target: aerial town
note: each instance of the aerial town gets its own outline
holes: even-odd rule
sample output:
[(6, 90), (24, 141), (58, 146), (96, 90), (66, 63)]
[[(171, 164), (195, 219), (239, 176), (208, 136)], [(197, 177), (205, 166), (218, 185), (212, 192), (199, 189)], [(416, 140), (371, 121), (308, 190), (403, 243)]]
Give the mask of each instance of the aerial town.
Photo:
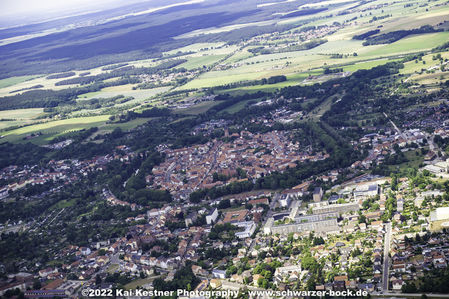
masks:
[[(8, 274), (8, 283), (2, 286), (2, 294), (16, 288), (24, 290), (38, 283), (45, 290), (62, 289), (68, 296), (76, 296), (81, 290), (110, 287), (120, 279), (131, 281), (134, 277), (146, 282), (142, 287), (148, 289), (158, 287), (173, 280), (177, 271), (186, 266), (201, 280), (196, 289), (262, 290), (268, 288), (283, 290), (307, 289), (324, 290), (365, 290), (371, 293), (394, 293), (412, 287), (411, 281), (422, 279), (425, 270), (447, 268), (449, 246), (446, 236), (434, 233), (449, 226), (447, 185), (438, 179), (449, 177), (449, 162), (437, 156), (437, 147), (427, 133), (415, 128), (399, 132), (392, 123), (390, 130), (366, 135), (352, 145), (369, 149), (368, 157), (351, 165), (346, 169), (337, 169), (288, 189), (277, 191), (250, 191), (192, 204), (183, 203), (196, 190), (256, 179), (308, 161), (319, 161), (327, 158), (327, 153), (304, 149), (286, 133), (274, 131), (262, 135), (244, 131), (228, 134), (229, 123), (219, 119), (194, 128), (192, 134), (222, 127), (228, 142), (213, 140), (205, 144), (173, 150), (165, 144), (157, 149), (167, 158), (145, 178), (148, 187), (157, 186), (170, 192), (175, 201), (154, 208), (120, 200), (107, 188), (102, 190), (101, 197), (110, 206), (124, 206), (138, 213), (123, 220), (127, 228), (126, 235), (91, 242), (85, 246), (67, 245), (55, 254), (55, 259), (68, 262), (40, 268), (33, 274), (24, 269), (17, 274)], [(118, 146), (111, 154), (84, 161), (71, 160), (49, 161), (45, 170), (37, 166), (10, 166), (3, 169), (0, 178), (11, 182), (0, 191), (2, 201), (24, 188), (52, 182), (55, 186), (46, 193), (56, 192), (66, 185), (88, 176), (90, 172), (102, 172), (112, 160), (128, 163), (137, 155), (126, 146)], [(355, 175), (399, 149), (406, 151), (422, 147), (430, 143), (434, 153), (427, 152), (422, 168), (409, 176)], [(59, 219), (54, 213), (48, 220), (25, 223), (3, 223), (2, 230), (8, 232), (36, 229)], [(441, 127), (433, 133), (446, 138), (448, 131)], [(258, 120), (272, 126), (275, 120)]]

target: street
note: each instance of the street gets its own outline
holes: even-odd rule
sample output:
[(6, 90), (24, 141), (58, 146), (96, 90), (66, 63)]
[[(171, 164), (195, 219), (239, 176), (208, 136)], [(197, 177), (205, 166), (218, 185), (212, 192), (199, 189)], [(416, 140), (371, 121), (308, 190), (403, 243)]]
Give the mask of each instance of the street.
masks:
[(390, 222), (386, 224), (386, 230), (384, 244), (384, 258), (383, 267), (382, 286), (383, 293), (388, 292), (389, 272), (389, 256), (391, 237), (391, 222)]

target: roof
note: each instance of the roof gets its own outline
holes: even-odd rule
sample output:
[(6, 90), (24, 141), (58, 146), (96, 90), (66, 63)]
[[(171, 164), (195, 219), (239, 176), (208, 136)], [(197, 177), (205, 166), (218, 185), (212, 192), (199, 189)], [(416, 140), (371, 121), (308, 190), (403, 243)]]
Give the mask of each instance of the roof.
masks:
[(320, 187), (316, 187), (314, 190), (313, 194), (320, 194), (322, 192), (322, 188)]

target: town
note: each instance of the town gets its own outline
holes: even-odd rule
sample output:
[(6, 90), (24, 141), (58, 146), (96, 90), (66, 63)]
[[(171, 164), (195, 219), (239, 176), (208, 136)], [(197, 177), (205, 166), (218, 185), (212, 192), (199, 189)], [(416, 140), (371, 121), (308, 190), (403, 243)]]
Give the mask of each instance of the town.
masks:
[(355, 1), (348, 0), (272, 1), (159, 1), (133, 0), (116, 7), (104, 0), (65, 18), (46, 11), (43, 23), (21, 13), (16, 21), (0, 17), (0, 298), (75, 298), (98, 297), (137, 298), (285, 298), (292, 294), (326, 294), (324, 298), (349, 297), (341, 294), (356, 294), (357, 298), (441, 298), (449, 294), (449, 48), (449, 8), (447, 0)]
[[(110, 190), (103, 189), (102, 198), (111, 206), (127, 207), (139, 214), (122, 220), (127, 226), (126, 236), (92, 242), (85, 246), (68, 245), (56, 254), (54, 258), (73, 262), (40, 269), (35, 275), (24, 272), (9, 275), (8, 282), (2, 288), (2, 294), (17, 287), (24, 291), (31, 286), (42, 285), (42, 289), (63, 289), (67, 295), (76, 295), (81, 289), (110, 287), (118, 281), (128, 282), (134, 278), (146, 283), (141, 286), (148, 289), (161, 289), (175, 279), (176, 272), (185, 268), (201, 281), (195, 290), (216, 289), (220, 290), (263, 289), (365, 290), (371, 293), (394, 293), (409, 288), (418, 291), (412, 281), (422, 279), (424, 271), (447, 268), (446, 238), (434, 232), (445, 228), (449, 222), (447, 187), (439, 178), (449, 176), (449, 163), (437, 155), (438, 147), (427, 133), (416, 129), (402, 131), (394, 129), (367, 135), (352, 144), (356, 148), (369, 148), (369, 156), (362, 161), (357, 161), (346, 169), (337, 169), (289, 189), (278, 191), (250, 191), (192, 204), (183, 204), (191, 192), (204, 188), (218, 187), (242, 181), (252, 181), (274, 172), (282, 171), (299, 163), (325, 160), (329, 155), (290, 141), (292, 136), (281, 131), (258, 134), (243, 130), (239, 133), (229, 133), (229, 123), (220, 119), (194, 128), (192, 134), (222, 128), (227, 142), (213, 140), (203, 145), (172, 150), (168, 145), (161, 145), (157, 150), (167, 158), (145, 178), (148, 185), (170, 191), (175, 201), (156, 208), (146, 207), (117, 199)], [(12, 166), (2, 169), (1, 178), (10, 182), (1, 192), (3, 201), (23, 188), (51, 182), (56, 185), (48, 192), (56, 192), (65, 185), (87, 176), (89, 172), (102, 172), (110, 161), (130, 161), (137, 156), (127, 146), (117, 146), (115, 153), (85, 161), (50, 161), (47, 167), (53, 171), (39, 170), (38, 165), (22, 167)], [(381, 163), (388, 155), (419, 150), (430, 143), (433, 151), (427, 152), (421, 170), (408, 176), (354, 175), (376, 163)], [(35, 221), (28, 223), (4, 223), (3, 232), (36, 229), (41, 225)], [(442, 126), (433, 133), (443, 138), (448, 135)], [(274, 119), (259, 120), (262, 124), (273, 125)], [(316, 182), (324, 182), (321, 188)], [(211, 247), (218, 251), (212, 254)]]

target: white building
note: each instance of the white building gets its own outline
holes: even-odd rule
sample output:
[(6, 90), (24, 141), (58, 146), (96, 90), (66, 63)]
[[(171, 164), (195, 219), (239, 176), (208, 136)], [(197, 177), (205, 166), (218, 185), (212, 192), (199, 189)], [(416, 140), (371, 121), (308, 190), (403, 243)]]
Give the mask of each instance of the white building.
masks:
[(206, 216), (206, 220), (207, 224), (211, 224), (217, 220), (218, 216), (218, 210), (216, 207), (210, 214)]
[(216, 278), (225, 279), (226, 277), (226, 271), (217, 269), (213, 269), (212, 272), (213, 277)]
[(252, 236), (256, 228), (256, 225), (254, 221), (248, 221), (244, 222), (239, 222), (234, 224), (234, 225), (239, 227), (244, 228), (244, 230), (240, 232), (235, 233), (236, 236), (241, 239), (248, 238)]
[(438, 208), (430, 213), (430, 220), (433, 221), (437, 221), (449, 219), (449, 207), (440, 207), (442, 208)]
[(291, 197), (286, 194), (284, 194), (279, 198), (279, 202), (281, 206), (285, 208), (288, 207), (291, 201)]
[(379, 187), (377, 183), (373, 184), (366, 184), (358, 186), (356, 188), (354, 192), (354, 197), (356, 200), (363, 199), (370, 197), (375, 196), (379, 194)]

